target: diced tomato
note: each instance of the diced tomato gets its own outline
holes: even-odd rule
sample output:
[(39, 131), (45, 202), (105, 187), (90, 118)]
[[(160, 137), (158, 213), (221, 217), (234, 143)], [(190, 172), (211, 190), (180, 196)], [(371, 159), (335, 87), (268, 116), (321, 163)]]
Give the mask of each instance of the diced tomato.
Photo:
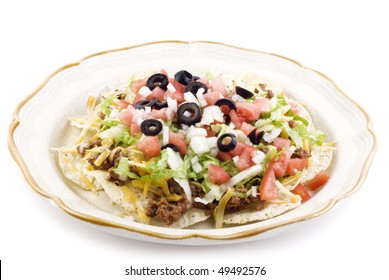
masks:
[(217, 91), (209, 91), (209, 92), (203, 95), (208, 105), (213, 105), (220, 99), (219, 92)]
[(149, 77), (146, 77), (146, 78), (134, 81), (134, 82), (131, 87), (131, 91), (135, 93), (138, 93), (141, 87), (145, 86)]
[(302, 202), (304, 202), (308, 200), (311, 197), (309, 193), (306, 189), (302, 184), (298, 184), (291, 192), (298, 195), (302, 198)]
[(241, 126), (240, 125), (240, 130), (247, 135), (251, 133), (252, 131), (256, 129), (255, 127), (250, 124), (246, 122), (243, 122)]
[(123, 110), (119, 113), (118, 117), (121, 122), (128, 127), (130, 127), (134, 116), (134, 108), (130, 105), (126, 108), (128, 109)]
[(295, 102), (294, 101), (290, 101), (289, 104), (291, 106), (291, 110), (297, 115), (299, 114), (301, 109), (300, 109), (299, 105)]
[(291, 153), (290, 151), (285, 151), (273, 162), (273, 167), (274, 173), (276, 177), (281, 177), (285, 176), (287, 167), (288, 160), (290, 159)]
[(257, 149), (251, 146), (247, 145), (246, 145), (243, 151), (239, 157), (239, 159), (236, 165), (239, 171), (241, 171), (245, 170), (251, 166), (255, 164), (252, 160), (253, 154), (256, 150)]
[(132, 122), (130, 126), (130, 135), (133, 136), (136, 134), (141, 132), (140, 126), (141, 125), (134, 122)]
[(291, 176), (295, 175), (296, 170), (297, 171), (300, 171), (306, 167), (308, 163), (308, 159), (292, 158), (287, 161), (287, 163), (286, 174)]
[(216, 184), (222, 184), (230, 180), (230, 176), (229, 175), (222, 167), (212, 164), (211, 163), (208, 167), (208, 172), (210, 176), (209, 179), (210, 182)]
[(160, 143), (158, 139), (158, 136), (146, 136), (146, 137), (142, 139), (139, 143), (137, 147), (147, 158), (151, 158), (159, 155), (161, 151), (161, 148)]
[(261, 114), (265, 113), (269, 113), (270, 111), (270, 103), (269, 99), (265, 98), (261, 99), (258, 99), (253, 102), (253, 104), (255, 104), (259, 107), (260, 111)]
[(239, 101), (241, 102), (236, 102), (237, 112), (238, 116), (245, 118), (247, 121), (251, 121), (258, 120), (261, 112), (259, 106), (255, 105), (255, 104), (243, 101)]
[(284, 147), (286, 151), (287, 150), (288, 150), (291, 144), (291, 141), (289, 139), (285, 139), (280, 137), (278, 137), (274, 139), (274, 141), (273, 145), (276, 147), (278, 151), (282, 150)]
[(306, 187), (312, 190), (315, 190), (321, 187), (325, 184), (326, 184), (328, 180), (331, 177), (324, 171), (320, 171), (313, 179), (306, 184)]
[(186, 91), (185, 90), (186, 86), (179, 83), (177, 80), (173, 79), (171, 82), (174, 87), (177, 91), (182, 92), (182, 93)]
[(147, 96), (147, 98), (145, 99), (150, 100), (155, 98), (158, 99), (159, 101), (163, 101), (164, 99), (165, 91), (159, 87), (157, 85), (157, 87), (153, 89), (151, 94)]
[(181, 103), (185, 101), (185, 99), (183, 93), (179, 91), (177, 91), (173, 93), (168, 90), (165, 92), (164, 99), (165, 100), (167, 100), (167, 97), (169, 97), (173, 99), (177, 100), (177, 103)]
[(153, 118), (158, 119), (162, 119), (164, 121), (168, 121), (168, 119), (166, 114), (167, 108), (162, 108), (158, 110), (156, 109), (152, 109), (151, 116)]
[(232, 160), (232, 156), (228, 153), (224, 152), (220, 152), (220, 150), (217, 155), (217, 158), (222, 161), (224, 162), (225, 161)]
[(240, 156), (242, 153), (245, 147), (245, 144), (244, 144), (240, 142), (238, 142), (236, 147), (231, 151), (228, 152), (228, 153), (231, 157)]
[(180, 149), (180, 153), (181, 155), (185, 155), (187, 153), (188, 149), (185, 139), (183, 134), (171, 132), (169, 132), (169, 144), (173, 144), (175, 145)]
[(277, 199), (278, 197), (278, 190), (275, 184), (276, 178), (274, 173), (272, 164), (271, 163), (266, 171), (261, 183), (260, 188), (260, 199), (263, 200), (270, 200)]
[(229, 114), (229, 115), (231, 119), (231, 120), (235, 126), (235, 128), (240, 129), (240, 128), (242, 124), (245, 120), (244, 118), (239, 117), (236, 111), (235, 110), (231, 110)]
[[(224, 82), (220, 76), (217, 76), (212, 82), (211, 88), (215, 91), (222, 94), (224, 96), (226, 96), (227, 92), (225, 88)], [(212, 106), (214, 104), (213, 102)]]
[(136, 94), (136, 95), (133, 101), (133, 104), (137, 103), (139, 101), (146, 100), (146, 98), (140, 94)]
[(118, 104), (118, 107), (122, 109), (126, 109), (130, 104), (128, 101), (124, 100), (120, 100)]

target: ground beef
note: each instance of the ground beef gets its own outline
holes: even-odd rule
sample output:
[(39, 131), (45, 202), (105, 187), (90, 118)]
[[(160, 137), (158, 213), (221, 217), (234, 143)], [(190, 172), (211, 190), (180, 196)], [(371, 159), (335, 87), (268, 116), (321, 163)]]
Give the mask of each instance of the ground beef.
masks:
[[(231, 213), (246, 209), (260, 210), (263, 209), (263, 201), (260, 200), (258, 196), (256, 197), (250, 196), (247, 198), (239, 198), (238, 196), (234, 196), (227, 202), (225, 211), (228, 213)], [(202, 203), (198, 202), (193, 202), (193, 207), (201, 209), (207, 210), (209, 215), (213, 213), (212, 212), (218, 204), (217, 200), (212, 202), (207, 204), (206, 205)], [(205, 194), (200, 184), (191, 183), (191, 187), (193, 198), (198, 197), (202, 198)], [(241, 188), (235, 191), (243, 194), (247, 192), (247, 189)]]
[(260, 200), (260, 199), (257, 195), (257, 197), (250, 196), (246, 198), (239, 198), (238, 196), (234, 196), (227, 202), (225, 212), (227, 213), (231, 213), (246, 209), (259, 210), (263, 209), (264, 205), (264, 202)]
[(163, 198), (157, 198), (155, 199), (150, 199), (147, 206), (146, 215), (151, 218), (158, 217), (162, 219), (165, 224), (170, 225), (178, 220), (186, 211), (186, 204), (187, 200), (184, 198), (177, 202), (170, 202)]
[(169, 190), (171, 194), (184, 195), (184, 192), (182, 188), (175, 180), (171, 178), (171, 179), (168, 180), (168, 182)]
[(269, 99), (271, 99), (274, 95), (274, 94), (271, 90), (267, 89), (267, 85), (263, 83), (260, 83), (259, 86), (263, 91), (267, 92), (266, 98), (267, 97)]
[(292, 155), (291, 158), (294, 158), (305, 159), (311, 156), (309, 152), (306, 150), (300, 147), (301, 148), (297, 148)]

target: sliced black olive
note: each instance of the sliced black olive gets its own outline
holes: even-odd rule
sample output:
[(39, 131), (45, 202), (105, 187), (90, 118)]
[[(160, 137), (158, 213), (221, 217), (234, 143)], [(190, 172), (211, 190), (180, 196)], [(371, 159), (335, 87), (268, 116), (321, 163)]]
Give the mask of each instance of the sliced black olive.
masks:
[(262, 139), (265, 132), (263, 131), (257, 132), (257, 129), (254, 129), (253, 131), (248, 134), (248, 137), (252, 143), (252, 144), (257, 145), (259, 144)]
[(162, 145), (161, 150), (168, 148), (170, 148), (176, 152), (180, 152), (180, 151), (179, 147), (173, 144), (168, 144), (163, 146)]
[(195, 95), (197, 94), (197, 92), (200, 88), (204, 89), (204, 93), (207, 93), (208, 89), (208, 87), (204, 84), (200, 82), (194, 81), (193, 81), (189, 83), (188, 84), (185, 89), (185, 92), (190, 92)]
[(246, 99), (251, 97), (255, 95), (251, 92), (239, 86), (236, 86), (235, 89), (236, 94), (237, 94)]
[(151, 99), (153, 100), (143, 100), (136, 102), (134, 106), (136, 110), (137, 109), (145, 109), (145, 107), (150, 107), (154, 106), (156, 99)]
[(179, 124), (193, 125), (201, 120), (201, 110), (199, 106), (195, 103), (184, 103), (178, 107), (177, 113), (178, 121)]
[(174, 76), (175, 80), (179, 82), (181, 84), (186, 86), (190, 82), (194, 79), (193, 78), (192, 74), (185, 70), (179, 70)]
[(168, 107), (167, 101), (164, 101), (162, 102), (156, 99), (153, 108), (155, 107), (157, 109), (161, 109), (165, 107)]
[[(217, 143), (218, 149), (222, 152), (228, 152), (233, 150), (237, 145), (237, 139), (235, 135), (231, 133), (228, 133), (224, 134), (218, 138)], [(226, 138), (230, 138), (229, 142)], [(223, 140), (225, 139), (227, 140)], [(226, 142), (227, 141), (227, 144)]]
[(155, 136), (159, 134), (162, 130), (162, 123), (159, 121), (155, 119), (147, 119), (142, 122), (140, 126), (141, 132), (147, 136)]
[(220, 107), (221, 108), (222, 106), (226, 106), (231, 110), (229, 111), (233, 110), (237, 110), (236, 109), (235, 103), (228, 99), (223, 98), (216, 101), (215, 105)]
[(158, 73), (149, 77), (149, 78), (147, 81), (146, 85), (150, 90), (154, 90), (157, 86), (164, 90), (167, 90), (167, 86), (169, 82), (169, 81), (166, 75), (159, 73)]
[(192, 80), (195, 81), (200, 80), (198, 79), (202, 79), (201, 78), (197, 76), (193, 76)]

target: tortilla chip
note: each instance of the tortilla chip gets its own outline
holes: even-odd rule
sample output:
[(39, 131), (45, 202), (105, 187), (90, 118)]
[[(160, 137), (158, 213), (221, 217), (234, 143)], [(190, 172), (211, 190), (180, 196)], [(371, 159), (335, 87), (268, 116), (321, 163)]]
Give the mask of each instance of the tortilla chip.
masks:
[(224, 215), (223, 224), (243, 224), (256, 221), (260, 221), (269, 219), (284, 213), (299, 206), (302, 203), (299, 202), (295, 203), (273, 204), (267, 203), (263, 209), (258, 211), (249, 210), (245, 210), (238, 212)]
[(196, 208), (192, 208), (182, 215), (178, 221), (168, 226), (164, 223), (161, 221), (153, 221), (152, 224), (156, 226), (159, 226), (173, 228), (186, 228), (197, 223), (207, 220), (210, 216), (206, 214), (204, 210)]
[(97, 191), (102, 189), (101, 185), (97, 185), (94, 183), (94, 179), (90, 174), (87, 168), (91, 165), (87, 161), (83, 160), (81, 156), (79, 155), (74, 156), (72, 153), (66, 153), (58, 152), (58, 162), (64, 176), (78, 186), (86, 190), (92, 190), (93, 188)]
[(313, 147), (310, 153), (311, 153), (310, 162), (310, 166), (307, 168), (303, 170), (300, 181), (303, 184), (313, 179), (318, 172), (327, 170), (332, 160), (332, 156), (333, 152), (331, 148), (329, 147)]

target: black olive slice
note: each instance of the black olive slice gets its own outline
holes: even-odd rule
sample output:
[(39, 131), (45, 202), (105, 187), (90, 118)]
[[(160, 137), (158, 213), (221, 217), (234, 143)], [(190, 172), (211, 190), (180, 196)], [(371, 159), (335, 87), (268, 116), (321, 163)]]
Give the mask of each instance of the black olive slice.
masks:
[(239, 86), (236, 86), (235, 89), (236, 94), (237, 94), (246, 99), (251, 97), (255, 95), (251, 92)]
[[(221, 108), (223, 106), (227, 106), (231, 112), (231, 110), (236, 110), (236, 106), (234, 102), (228, 99), (223, 98), (216, 101), (215, 105), (220, 107)], [(229, 113), (228, 111), (227, 115)]]
[(207, 93), (208, 89), (208, 87), (203, 83), (195, 81), (189, 82), (185, 89), (185, 92), (190, 92), (195, 95), (196, 95), (198, 90), (201, 88), (205, 89), (204, 90), (204, 94)]
[(146, 85), (150, 90), (154, 90), (157, 86), (164, 90), (167, 90), (167, 86), (169, 82), (169, 81), (166, 75), (159, 73), (151, 75), (147, 81)]
[(194, 79), (193, 78), (192, 74), (185, 70), (179, 70), (174, 76), (175, 80), (179, 82), (181, 84), (186, 86), (190, 82)]
[(202, 79), (198, 76), (193, 76), (192, 80), (195, 81)]
[(257, 132), (257, 129), (254, 129), (253, 131), (248, 134), (248, 136), (249, 140), (253, 143), (251, 144), (258, 145), (262, 139), (265, 132), (263, 131)]
[(184, 103), (178, 107), (177, 113), (178, 121), (179, 124), (193, 125), (201, 120), (201, 110), (199, 106), (195, 103)]
[(143, 100), (136, 102), (134, 106), (136, 110), (137, 109), (145, 109), (145, 107), (150, 107), (154, 106), (156, 99), (151, 99), (153, 100)]
[(167, 107), (168, 107), (167, 101), (164, 101), (162, 102), (156, 99), (153, 108), (155, 107), (157, 109), (161, 109)]
[(178, 146), (173, 144), (168, 144), (163, 146), (162, 145), (161, 150), (168, 148), (170, 148), (176, 152), (180, 152), (180, 150)]
[[(228, 152), (233, 150), (237, 145), (237, 139), (235, 135), (231, 133), (227, 133), (222, 135), (218, 138), (217, 143), (218, 149), (222, 152)], [(230, 139), (229, 141), (225, 138), (229, 138)], [(224, 140), (225, 139), (227, 140)]]
[(162, 123), (159, 121), (155, 119), (147, 119), (142, 122), (140, 126), (141, 132), (147, 136), (155, 136), (159, 134), (162, 130)]

